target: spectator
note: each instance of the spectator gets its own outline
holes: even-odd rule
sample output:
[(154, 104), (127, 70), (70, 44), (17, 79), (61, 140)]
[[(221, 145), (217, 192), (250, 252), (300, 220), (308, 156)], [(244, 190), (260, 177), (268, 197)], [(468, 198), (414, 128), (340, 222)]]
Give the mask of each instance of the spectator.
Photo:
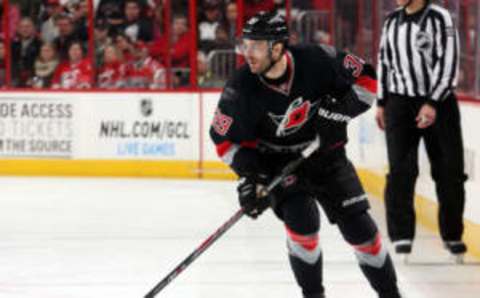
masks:
[(9, 36), (15, 36), (16, 32), (16, 27), (19, 23), (21, 19), (21, 15), (20, 8), (18, 3), (11, 3), (9, 6), (8, 14), (6, 14), (7, 20), (8, 20), (9, 30)]
[(33, 18), (31, 19), (34, 20), (34, 24), (38, 25), (37, 21), (37, 18), (40, 14), (40, 12), (43, 0), (17, 0), (13, 1), (9, 1), (12, 3), (13, 2), (18, 3), (20, 11), (21, 16)]
[(166, 25), (165, 20), (165, 9), (162, 1), (160, 1), (155, 5), (153, 9), (153, 17), (154, 15), (153, 24), (153, 39), (156, 40), (160, 40), (164, 34)]
[(215, 49), (233, 49), (234, 45), (229, 38), (227, 30), (224, 26), (217, 26), (217, 27), (215, 31)]
[(44, 16), (45, 21), (42, 22), (41, 27), (41, 37), (42, 41), (47, 42), (53, 42), (56, 37), (58, 37), (58, 29), (56, 23), (57, 18), (64, 10), (63, 6), (61, 6), (59, 0), (47, 0), (45, 5)]
[(109, 18), (113, 14), (120, 15), (122, 18), (122, 9), (124, 6), (124, 0), (100, 0), (100, 1), (97, 8), (96, 18), (99, 19), (104, 19)]
[(59, 60), (57, 56), (55, 46), (51, 43), (44, 43), (40, 49), (40, 53), (34, 64), (34, 72), (35, 76), (33, 78), (29, 83), (30, 86), (34, 88), (47, 88), (51, 86), (51, 82), (56, 69), (59, 63)]
[(75, 31), (72, 15), (66, 13), (62, 13), (57, 17), (56, 22), (59, 32), (59, 37), (55, 38), (54, 43), (58, 51), (61, 60), (64, 61), (69, 59), (69, 54), (70, 44), (74, 41), (80, 40), (79, 36)]
[(68, 49), (68, 60), (59, 65), (55, 72), (52, 82), (52, 88), (57, 89), (86, 89), (92, 87), (92, 82), (93, 72), (91, 62), (88, 58), (84, 58), (84, 52), (81, 41), (73, 41)]
[(190, 34), (188, 28), (188, 21), (185, 15), (178, 15), (173, 18), (172, 33), (172, 45), (173, 43), (172, 52), (172, 67), (188, 67), (190, 63), (189, 64), (190, 41), (191, 43)]
[(175, 15), (173, 18), (171, 36), (171, 44), (168, 48), (168, 40), (166, 36), (160, 40), (153, 43), (151, 47), (151, 52), (154, 57), (159, 57), (160, 61), (164, 62), (171, 58), (171, 67), (189, 67), (190, 63), (190, 56), (191, 40), (190, 33), (188, 30), (188, 22), (186, 16), (182, 15)]
[(103, 60), (104, 62), (98, 74), (97, 86), (102, 89), (117, 89), (125, 87), (126, 83), (127, 64), (122, 62), (123, 58), (121, 53), (114, 45), (110, 44), (105, 47)]
[(124, 30), (125, 34), (131, 38), (134, 42), (138, 40), (150, 42), (153, 38), (153, 25), (150, 19), (145, 17), (141, 15), (142, 9), (139, 0), (126, 0), (124, 9), (125, 17)]
[(209, 79), (211, 75), (211, 72), (208, 67), (208, 63), (207, 58), (205, 53), (201, 51), (200, 50), (197, 54), (197, 71), (198, 85), (201, 87), (210, 87), (209, 84)]
[(123, 10), (124, 4), (124, 0), (101, 0), (98, 6), (96, 17), (96, 19), (106, 19), (108, 23), (109, 31), (109, 35), (114, 35), (118, 34), (123, 31), (124, 21), (124, 15)]
[(84, 41), (88, 41), (88, 4), (87, 0), (80, 0), (79, 2), (75, 1), (71, 6), (72, 20), (74, 24), (74, 30), (79, 38)]
[(115, 45), (120, 52), (123, 57), (124, 61), (130, 62), (133, 58), (133, 54), (134, 50), (132, 42), (129, 37), (124, 34), (119, 34), (114, 37), (115, 42)]
[(221, 9), (221, 0), (204, 0), (203, 5), (204, 12), (204, 16), (198, 25), (199, 29), (199, 39), (202, 41), (209, 41), (207, 40), (213, 41), (215, 38), (215, 30), (220, 23), (222, 14)]
[(20, 87), (25, 87), (27, 82), (31, 77), (33, 73), (33, 64), (38, 54), (41, 42), (36, 36), (37, 32), (32, 19), (27, 17), (21, 19), (18, 27), (16, 39), (11, 45), (12, 53), (12, 80), (13, 86)]
[(108, 24), (106, 20), (104, 19), (97, 19), (96, 22), (94, 29), (95, 51), (95, 61), (96, 65), (101, 65), (103, 64), (104, 52), (105, 47), (111, 42), (110, 38), (108, 34)]
[(260, 11), (270, 11), (274, 10), (275, 6), (275, 4), (273, 0), (244, 0), (244, 20), (250, 19), (253, 15)]
[(237, 34), (237, 24), (238, 12), (236, 0), (232, 0), (226, 4), (225, 15), (225, 19), (223, 23), (223, 25), (227, 31), (230, 42), (235, 42)]
[(127, 71), (127, 87), (131, 88), (154, 89), (166, 88), (166, 76), (164, 67), (157, 61), (150, 56), (148, 48), (142, 41), (138, 41), (135, 43), (134, 60), (130, 64)]
[[(173, 15), (184, 13), (188, 10), (189, 4), (189, 0), (177, 0), (173, 1), (170, 1), (171, 9)], [(164, 0), (154, 0), (157, 2), (166, 1)], [(197, 2), (198, 4), (200, 0), (197, 0)]]
[(207, 57), (205, 53), (200, 50), (197, 55), (197, 68), (198, 86), (205, 88), (222, 88), (225, 83), (225, 81), (218, 78), (214, 77), (213, 72), (210, 70)]

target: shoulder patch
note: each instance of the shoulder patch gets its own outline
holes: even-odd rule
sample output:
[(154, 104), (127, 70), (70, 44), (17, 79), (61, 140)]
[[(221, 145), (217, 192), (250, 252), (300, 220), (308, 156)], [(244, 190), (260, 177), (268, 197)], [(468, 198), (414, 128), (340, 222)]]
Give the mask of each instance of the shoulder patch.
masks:
[(221, 136), (225, 136), (228, 132), (230, 128), (233, 123), (233, 118), (227, 115), (223, 114), (219, 108), (215, 111), (214, 118), (212, 124), (213, 129)]

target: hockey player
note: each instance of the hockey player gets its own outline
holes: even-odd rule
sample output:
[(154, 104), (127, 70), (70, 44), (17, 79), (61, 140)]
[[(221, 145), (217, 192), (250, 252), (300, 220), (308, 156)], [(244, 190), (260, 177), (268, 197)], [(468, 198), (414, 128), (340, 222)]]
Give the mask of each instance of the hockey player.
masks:
[[(373, 288), (381, 298), (400, 298), (393, 264), (374, 221), (368, 213), (369, 203), (355, 170), (346, 156), (344, 145), (347, 141), (346, 126), (350, 120), (368, 109), (374, 100), (376, 82), (373, 68), (354, 55), (343, 53), (326, 46), (287, 47), (288, 29), (283, 17), (275, 14), (262, 12), (251, 18), (244, 27), (241, 47), (247, 63), (237, 71), (226, 84), (219, 102), (210, 131), (219, 155), (241, 178), (238, 187), (239, 202), (247, 215), (256, 218), (270, 205), (276, 215), (285, 225), (289, 258), (292, 270), (305, 298), (325, 298), (322, 277), (322, 252), (319, 234), (320, 224), (317, 202), (322, 206), (329, 220), (337, 225), (346, 242), (352, 246), (361, 269)], [(300, 151), (319, 136), (322, 146), (295, 173), (285, 178), (279, 186), (266, 197), (259, 190), (291, 160), (297, 158)]]

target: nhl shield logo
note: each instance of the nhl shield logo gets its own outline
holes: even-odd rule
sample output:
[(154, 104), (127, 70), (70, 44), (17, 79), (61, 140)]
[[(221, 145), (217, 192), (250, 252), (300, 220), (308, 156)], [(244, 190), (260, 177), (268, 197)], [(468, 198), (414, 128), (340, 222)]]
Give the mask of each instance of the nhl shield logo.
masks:
[(427, 53), (433, 48), (433, 41), (432, 36), (422, 31), (421, 31), (416, 34), (415, 39), (415, 47), (416, 47), (418, 51), (422, 52)]
[(277, 126), (276, 136), (281, 137), (289, 135), (299, 130), (307, 121), (314, 113), (311, 112), (315, 109), (312, 108), (317, 105), (311, 103), (310, 101), (304, 101), (302, 97), (299, 97), (291, 103), (284, 115), (275, 115), (272, 113), (268, 113), (272, 120)]
[(145, 117), (148, 117), (152, 115), (153, 111), (153, 104), (151, 99), (142, 99), (140, 103), (140, 110), (141, 114)]

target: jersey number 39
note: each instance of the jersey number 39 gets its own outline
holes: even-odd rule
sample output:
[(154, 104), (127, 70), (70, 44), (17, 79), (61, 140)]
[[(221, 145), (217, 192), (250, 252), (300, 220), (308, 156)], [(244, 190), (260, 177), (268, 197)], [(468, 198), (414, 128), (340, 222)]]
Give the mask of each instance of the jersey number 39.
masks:
[(343, 62), (345, 68), (349, 70), (352, 70), (352, 75), (357, 78), (361, 75), (363, 68), (363, 61), (359, 58), (352, 55), (346, 55)]

